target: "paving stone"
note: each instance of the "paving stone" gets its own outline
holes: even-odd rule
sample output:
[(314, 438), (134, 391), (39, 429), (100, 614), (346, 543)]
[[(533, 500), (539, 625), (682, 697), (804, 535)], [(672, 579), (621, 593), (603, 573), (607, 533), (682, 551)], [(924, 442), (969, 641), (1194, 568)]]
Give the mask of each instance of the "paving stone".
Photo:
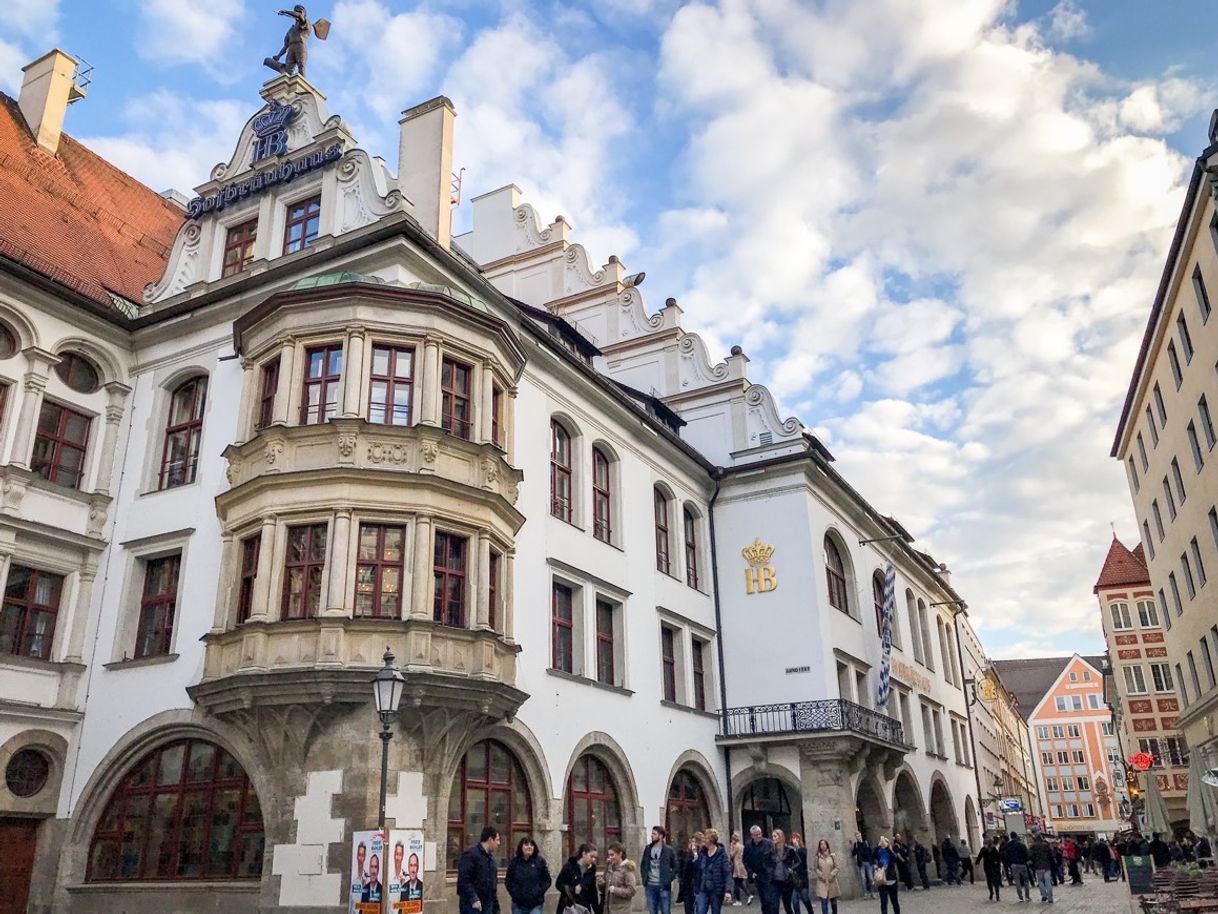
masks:
[[(899, 896), (902, 914), (983, 914), (993, 911), (1051, 912), (1055, 914), (1131, 914), (1137, 910), (1125, 881), (1104, 883), (1102, 879), (1085, 877), (1084, 886), (1056, 886), (1054, 890), (1054, 905), (1040, 903), (1038, 891), (1034, 889), (1032, 902), (1018, 903), (1014, 886), (1003, 886), (1001, 902), (989, 902), (984, 884), (980, 881), (974, 885), (933, 887), (928, 891), (905, 892), (903, 886)], [(874, 900), (859, 899), (839, 902), (839, 914), (879, 914), (879, 897)], [(814, 914), (820, 914), (819, 903), (813, 898)]]

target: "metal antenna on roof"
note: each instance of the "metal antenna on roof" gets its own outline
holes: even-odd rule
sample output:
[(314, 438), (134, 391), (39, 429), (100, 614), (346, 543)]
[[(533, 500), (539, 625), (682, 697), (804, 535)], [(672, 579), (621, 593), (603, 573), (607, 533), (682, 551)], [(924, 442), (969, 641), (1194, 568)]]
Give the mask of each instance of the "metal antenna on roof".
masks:
[(1112, 531), (1114, 541), (1117, 537), (1115, 529), (1115, 525), (1114, 522), (1110, 521), (1110, 527)]

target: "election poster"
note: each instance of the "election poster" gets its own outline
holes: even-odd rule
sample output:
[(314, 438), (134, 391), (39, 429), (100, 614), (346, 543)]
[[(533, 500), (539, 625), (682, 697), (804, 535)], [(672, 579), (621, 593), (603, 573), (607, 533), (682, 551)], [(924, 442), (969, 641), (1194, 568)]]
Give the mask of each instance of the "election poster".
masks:
[(349, 914), (382, 914), (385, 894), (384, 888), (385, 866), (385, 843), (383, 834), (376, 830), (353, 832), (351, 876), (349, 887)]
[(394, 829), (389, 832), (386, 848), (390, 855), (390, 866), (388, 879), (389, 911), (393, 914), (422, 914), (424, 891), (421, 876), (424, 859), (424, 836), (422, 830), (404, 830)]

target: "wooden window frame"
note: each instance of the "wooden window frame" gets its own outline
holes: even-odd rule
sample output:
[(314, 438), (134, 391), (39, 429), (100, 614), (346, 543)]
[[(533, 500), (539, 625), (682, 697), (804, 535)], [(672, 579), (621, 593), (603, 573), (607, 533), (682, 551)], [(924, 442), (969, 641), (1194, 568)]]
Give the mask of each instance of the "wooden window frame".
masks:
[(258, 414), (256, 419), (255, 430), (259, 430), (267, 427), (274, 421), (274, 408), (278, 389), (280, 370), (280, 357), (275, 357), (262, 364), (260, 372), (260, 384)]
[(492, 388), (491, 419), (492, 425), (492, 443), (501, 449), (505, 449), (505, 441), (503, 435), (502, 398), (503, 390), (499, 385), (493, 383)]
[(595, 602), (596, 662), (596, 680), (604, 684), (617, 685), (617, 667), (615, 627), (617, 609), (613, 603), (600, 597)]
[[(472, 397), (473, 367), (458, 360), (445, 356), (441, 363), (441, 428), (450, 434), (463, 440), (471, 440), (473, 420)], [(458, 370), (465, 372), (465, 383), (463, 387), (455, 384), (459, 374)], [(456, 408), (459, 404), (465, 406), (465, 418), (459, 417)]]
[(502, 554), (491, 548), (488, 559), (488, 627), (498, 630), (499, 608), (500, 576), (502, 572)]
[(653, 487), (653, 493), (656, 557), (656, 569), (665, 574), (671, 574), (671, 544), (669, 522), (669, 499), (659, 487)]
[[(466, 592), (469, 540), (464, 535), (442, 531), (436, 531), (433, 555), (433, 617), (435, 621), (451, 627), (467, 628), (467, 597)], [(452, 581), (458, 581), (456, 605), (444, 595), (450, 592)]]
[[(403, 607), (403, 583), (405, 576), (404, 562), (406, 550), (406, 529), (405, 525), (361, 522), (358, 526), (356, 544), (356, 567), (353, 616), (357, 618), (386, 619), (401, 619)], [(397, 609), (387, 613), (383, 607), (385, 572), (397, 570)], [(400, 537), (399, 556), (397, 560), (385, 558), (385, 537), (391, 531), (396, 531)], [(361, 548), (365, 530), (375, 530), (375, 559), (361, 558)], [(372, 600), (371, 612), (360, 612), (360, 596), (370, 596)], [(361, 579), (366, 570), (370, 576), (372, 589), (366, 593), (361, 591)]]
[[(158, 479), (158, 489), (163, 490), (193, 483), (197, 477), (198, 459), (208, 387), (208, 378), (202, 374), (180, 383), (170, 394), (163, 446), (161, 467)], [(184, 461), (179, 467), (170, 462), (171, 442), (177, 435), (185, 438)], [(174, 414), (179, 395), (184, 393), (190, 395), (190, 413), (181, 421), (174, 423)]]
[(562, 424), (556, 420), (551, 420), (550, 485), (550, 511), (551, 515), (567, 523), (572, 523), (574, 495), (572, 471), (572, 436)]
[(262, 535), (261, 531), (241, 540), (241, 559), (238, 595), (238, 623), (246, 623), (252, 614), (253, 606), (253, 597), (260, 556)]
[[(341, 342), (336, 342), (306, 348), (302, 375), (299, 425), (320, 425), (335, 417), (338, 413), (344, 363), (343, 346)], [(322, 354), (321, 373), (315, 377), (310, 376), (310, 365), (315, 354)], [(309, 393), (314, 387), (320, 391), (316, 407), (310, 406)], [(332, 356), (338, 354), (338, 373), (331, 373), (330, 368)], [(333, 389), (335, 393), (332, 413), (328, 409), (329, 395)], [(315, 408), (316, 412), (315, 418), (310, 415)]]
[[(554, 581), (551, 588), (551, 668), (563, 672), (575, 674), (575, 642), (574, 631), (576, 590), (569, 585)], [(559, 595), (566, 592), (565, 617), (562, 612), (564, 608)]]
[[(258, 219), (255, 218), (227, 227), (223, 254), (221, 278), (242, 273), (254, 259), (254, 248), (257, 236)], [(230, 253), (238, 255), (230, 260)]]
[[(516, 846), (513, 836), (533, 835), (533, 801), (527, 778), (518, 757), (502, 742), (487, 739), (475, 743), (461, 759), (454, 782), (454, 788), (449, 800), (449, 816), (447, 824), (446, 862), (448, 870), (455, 871), (460, 853), (479, 837), (477, 833), (470, 835), (467, 827), (470, 793), (481, 793), (480, 807), (484, 810), (491, 810), (494, 796), (505, 797), (510, 822), (502, 826), (503, 842), (499, 863), (502, 867)], [(509, 760), (507, 780), (494, 780), (490, 754), (496, 749), (504, 753)], [(473, 778), (469, 776), (469, 763), (471, 755), (476, 752), (486, 753), (481, 760), (481, 769), (486, 772), (485, 778)], [(518, 808), (527, 811), (527, 818), (517, 818), (514, 813)], [(523, 794), (523, 802), (518, 802), (518, 794)]]
[[(394, 345), (387, 343), (373, 343), (369, 370), (368, 422), (379, 425), (410, 426), (414, 421), (413, 404), (415, 371), (417, 363), (417, 352), (415, 347)], [(405, 417), (399, 421), (396, 395), (401, 387), (407, 390)], [(387, 373), (381, 376), (375, 372), (376, 358), (379, 350), (387, 353)], [(403, 377), (396, 374), (399, 359), (404, 356), (409, 357), (409, 375)], [(384, 402), (378, 405), (375, 401), (377, 384), (384, 384)], [(374, 416), (374, 409), (379, 407), (382, 411), (382, 417), (379, 421)]]
[[(176, 619), (176, 608), (181, 571), (182, 553), (171, 554), (143, 560), (144, 580), (141, 591), (140, 609), (137, 623), (134, 659), (167, 655), (171, 653), (173, 632)], [(160, 575), (154, 573), (163, 565), (167, 570), (164, 580), (168, 584), (164, 589), (150, 592), (151, 585)]]
[[(315, 195), (287, 205), (282, 254), (287, 255), (304, 250), (314, 245), (319, 237), (321, 202), (321, 194)], [(299, 239), (293, 239), (293, 229), (298, 226), (302, 227)], [(309, 222), (317, 221), (312, 234), (309, 233)]]
[[(316, 617), (322, 607), (327, 552), (329, 548), (328, 535), (328, 525), (325, 521), (289, 526), (287, 530), (285, 552), (283, 558), (283, 580), (280, 613), (283, 621)], [(303, 585), (299, 593), (301, 604), (300, 611), (294, 614), (291, 609), (291, 585), (292, 571), (299, 569)], [(304, 536), (303, 560), (296, 562), (289, 561), (293, 534), (302, 532)], [(319, 573), (316, 588), (316, 605), (309, 609), (310, 581), (315, 570)], [(315, 541), (319, 536), (321, 540), (321, 559), (314, 559)]]
[(594, 447), (592, 454), (593, 522), (594, 537), (602, 542), (611, 543), (612, 539), (613, 512), (612, 507), (612, 483), (610, 461), (601, 449)]
[(676, 641), (677, 633), (675, 629), (666, 625), (661, 625), (661, 645), (663, 698), (668, 701), (676, 703), (678, 695), (676, 669)]
[(689, 507), (683, 507), (683, 524), (685, 559), (685, 574), (687, 586), (696, 590), (700, 590), (699, 570), (698, 566), (697, 517)]
[[(825, 563), (829, 606), (849, 614), (850, 610), (845, 560), (842, 558), (840, 549), (831, 537), (826, 537), (824, 545), (826, 556)], [(838, 563), (841, 567), (841, 571), (833, 566), (832, 556), (836, 556)]]
[(693, 679), (693, 707), (698, 710), (706, 711), (705, 671), (704, 649), (708, 646), (706, 641), (695, 636), (691, 638), (691, 667)]
[[(50, 659), (63, 591), (64, 576), (23, 565), (11, 564), (9, 570), (3, 597), (3, 617), (8, 617), (11, 606), (15, 609), (16, 624), (12, 626), (12, 650), (4, 653), (15, 656), (22, 656), (45, 660)], [(53, 582), (53, 602), (41, 603), (36, 600), (39, 585), (44, 578)], [(11, 594), (14, 571), (29, 572), (22, 595)], [(47, 632), (31, 634), (32, 621), (39, 615), (50, 616), (50, 625)], [(37, 651), (30, 650), (29, 645), (35, 641), (41, 648)]]
[[(93, 418), (57, 402), (45, 400), (41, 406), (39, 418), (35, 432), (33, 456), (31, 460), (31, 471), (45, 480), (53, 484), (79, 490), (83, 481), (87, 465), (89, 439)], [(62, 470), (68, 469), (62, 462), (63, 454), (68, 451), (80, 453), (80, 465), (71, 484), (58, 482), (55, 477)], [(67, 427), (72, 418), (84, 419), (85, 425), (83, 440), (77, 441), (67, 437)], [(42, 417), (49, 408), (60, 411), (53, 432), (46, 433), (41, 430), (43, 424)], [(37, 456), (39, 442), (47, 442), (50, 450), (40, 460)]]
[[(567, 853), (574, 856), (580, 843), (590, 842), (600, 847), (601, 842), (596, 840), (595, 833), (583, 835), (578, 834), (574, 826), (576, 804), (585, 805), (585, 822), (594, 823), (593, 811), (598, 804), (607, 813), (612, 809), (616, 814), (616, 821), (603, 824), (605, 845), (616, 842), (620, 844), (623, 834), (620, 798), (611, 773), (606, 765), (596, 756), (586, 753), (577, 759), (568, 780), (566, 792)], [(599, 768), (604, 789), (597, 790), (592, 787), (594, 766)], [(576, 789), (576, 769), (583, 765), (583, 789)]]

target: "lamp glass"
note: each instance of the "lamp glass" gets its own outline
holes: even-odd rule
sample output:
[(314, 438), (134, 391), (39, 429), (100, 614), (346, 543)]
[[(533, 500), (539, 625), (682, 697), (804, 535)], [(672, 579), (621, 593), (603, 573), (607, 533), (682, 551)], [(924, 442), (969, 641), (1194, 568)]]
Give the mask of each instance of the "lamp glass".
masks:
[(392, 666), (393, 658), (392, 653), (387, 651), (385, 658), (385, 666), (379, 670), (372, 681), (374, 688), (374, 696), (377, 713), (383, 716), (391, 715), (397, 712), (403, 692), (404, 682), (404, 677), (401, 672)]

